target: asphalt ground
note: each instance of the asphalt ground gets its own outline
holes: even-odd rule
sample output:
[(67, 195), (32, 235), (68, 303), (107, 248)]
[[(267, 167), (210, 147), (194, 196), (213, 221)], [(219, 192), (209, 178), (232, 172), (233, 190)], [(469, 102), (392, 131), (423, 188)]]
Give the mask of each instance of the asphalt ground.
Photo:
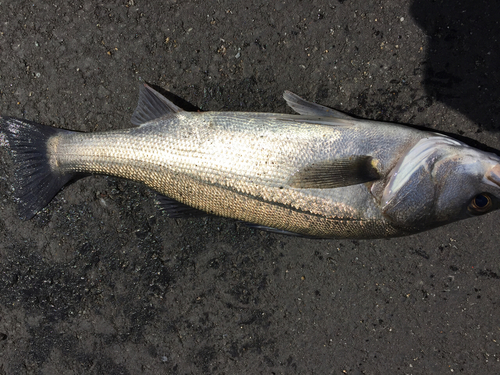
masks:
[[(19, 220), (11, 188), (13, 165), (4, 146), (0, 152), (0, 374), (427, 374), (431, 373), (500, 374), (500, 339), (498, 310), (500, 278), (498, 212), (404, 238), (368, 241), (303, 239), (253, 230), (231, 220), (220, 218), (169, 219), (155, 207), (154, 193), (136, 183), (104, 176), (83, 178), (66, 187), (39, 215), (28, 221)], [(40, 2), (0, 0), (0, 113), (82, 132), (127, 128), (143, 81), (174, 94), (202, 110), (289, 112), (281, 95), (285, 90), (363, 118), (417, 125), (463, 137), (477, 147), (500, 149), (498, 118), (500, 71), (498, 3), (489, 0), (391, 1), (341, 0), (333, 1), (104, 1)]]

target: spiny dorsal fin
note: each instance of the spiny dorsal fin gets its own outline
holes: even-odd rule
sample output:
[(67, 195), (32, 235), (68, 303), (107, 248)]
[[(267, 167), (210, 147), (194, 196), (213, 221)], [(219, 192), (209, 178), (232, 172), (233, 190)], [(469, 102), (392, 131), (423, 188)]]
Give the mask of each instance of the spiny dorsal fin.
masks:
[(295, 94), (289, 91), (284, 91), (283, 97), (291, 108), (298, 113), (302, 115), (310, 116), (331, 117), (339, 118), (344, 119), (353, 119), (353, 117), (336, 110), (314, 103), (307, 101)]
[(289, 185), (294, 188), (315, 189), (322, 189), (335, 188), (360, 184), (376, 180), (380, 178), (379, 174), (376, 168), (376, 162), (371, 156), (355, 156), (346, 158), (320, 162), (312, 164), (296, 172), (289, 180)]
[(145, 83), (140, 89), (138, 104), (132, 116), (131, 121), (133, 124), (139, 126), (147, 122), (166, 116), (174, 116), (175, 114), (183, 111), (182, 109), (174, 104), (169, 100)]

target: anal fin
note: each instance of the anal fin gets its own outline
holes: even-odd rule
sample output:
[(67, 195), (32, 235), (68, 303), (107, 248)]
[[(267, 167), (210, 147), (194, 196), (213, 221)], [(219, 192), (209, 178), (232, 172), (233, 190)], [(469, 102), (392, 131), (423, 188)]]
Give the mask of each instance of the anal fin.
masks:
[(179, 202), (169, 197), (157, 193), (158, 204), (162, 211), (166, 213), (168, 217), (173, 218), (184, 218), (201, 217), (210, 215), (210, 214)]
[(262, 225), (244, 222), (244, 225), (251, 229), (256, 229), (266, 231), (272, 233), (274, 233), (286, 235), (299, 237), (303, 237), (301, 234), (284, 230), (276, 228), (266, 226)]

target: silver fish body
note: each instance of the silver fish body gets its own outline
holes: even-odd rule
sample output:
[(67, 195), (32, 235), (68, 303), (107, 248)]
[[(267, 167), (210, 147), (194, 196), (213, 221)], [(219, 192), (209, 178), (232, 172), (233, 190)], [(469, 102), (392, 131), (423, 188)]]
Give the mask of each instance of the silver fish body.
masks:
[[(354, 119), (338, 112), (306, 101), (288, 92), (284, 95), (290, 106), (303, 115), (232, 112), (185, 112), (146, 85), (141, 91), (139, 105), (132, 119), (138, 127), (123, 130), (97, 133), (79, 133), (53, 129), (21, 120), (1, 118), (0, 131), (6, 134), (17, 168), (17, 188), (21, 215), (29, 218), (45, 205), (68, 179), (77, 173), (111, 175), (142, 182), (180, 205), (169, 203), (170, 210), (187, 206), (207, 213), (241, 220), (265, 229), (324, 238), (378, 238), (399, 236), (414, 233), (497, 208), (500, 182), (500, 159), (495, 155), (479, 151), (449, 137), (399, 125)], [(26, 157), (27, 147), (36, 149), (43, 174), (33, 166), (33, 150)], [(38, 142), (26, 144), (25, 138), (38, 138)]]

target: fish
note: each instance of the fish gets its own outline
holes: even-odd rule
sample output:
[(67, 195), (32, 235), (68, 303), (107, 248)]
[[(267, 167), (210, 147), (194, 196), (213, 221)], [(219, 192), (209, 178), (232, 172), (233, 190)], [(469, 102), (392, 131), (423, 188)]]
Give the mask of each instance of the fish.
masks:
[(398, 124), (359, 119), (331, 108), (308, 101), (287, 90), (282, 97), (296, 114), (277, 113), (185, 111), (145, 83), (140, 89), (138, 104), (130, 120), (134, 126), (125, 129), (100, 132), (77, 132), (39, 124), (32, 121), (5, 116), (0, 116), (0, 132), (15, 164), (13, 185), (20, 218), (29, 220), (47, 205), (64, 185), (77, 176), (99, 174), (119, 177), (142, 183), (158, 193), (160, 206), (173, 218), (204, 215), (213, 215), (236, 219), (258, 229), (307, 237), (341, 239), (365, 239), (388, 238), (409, 235), (495, 210), (500, 206), (500, 158), (495, 154), (482, 151), (446, 135)]

